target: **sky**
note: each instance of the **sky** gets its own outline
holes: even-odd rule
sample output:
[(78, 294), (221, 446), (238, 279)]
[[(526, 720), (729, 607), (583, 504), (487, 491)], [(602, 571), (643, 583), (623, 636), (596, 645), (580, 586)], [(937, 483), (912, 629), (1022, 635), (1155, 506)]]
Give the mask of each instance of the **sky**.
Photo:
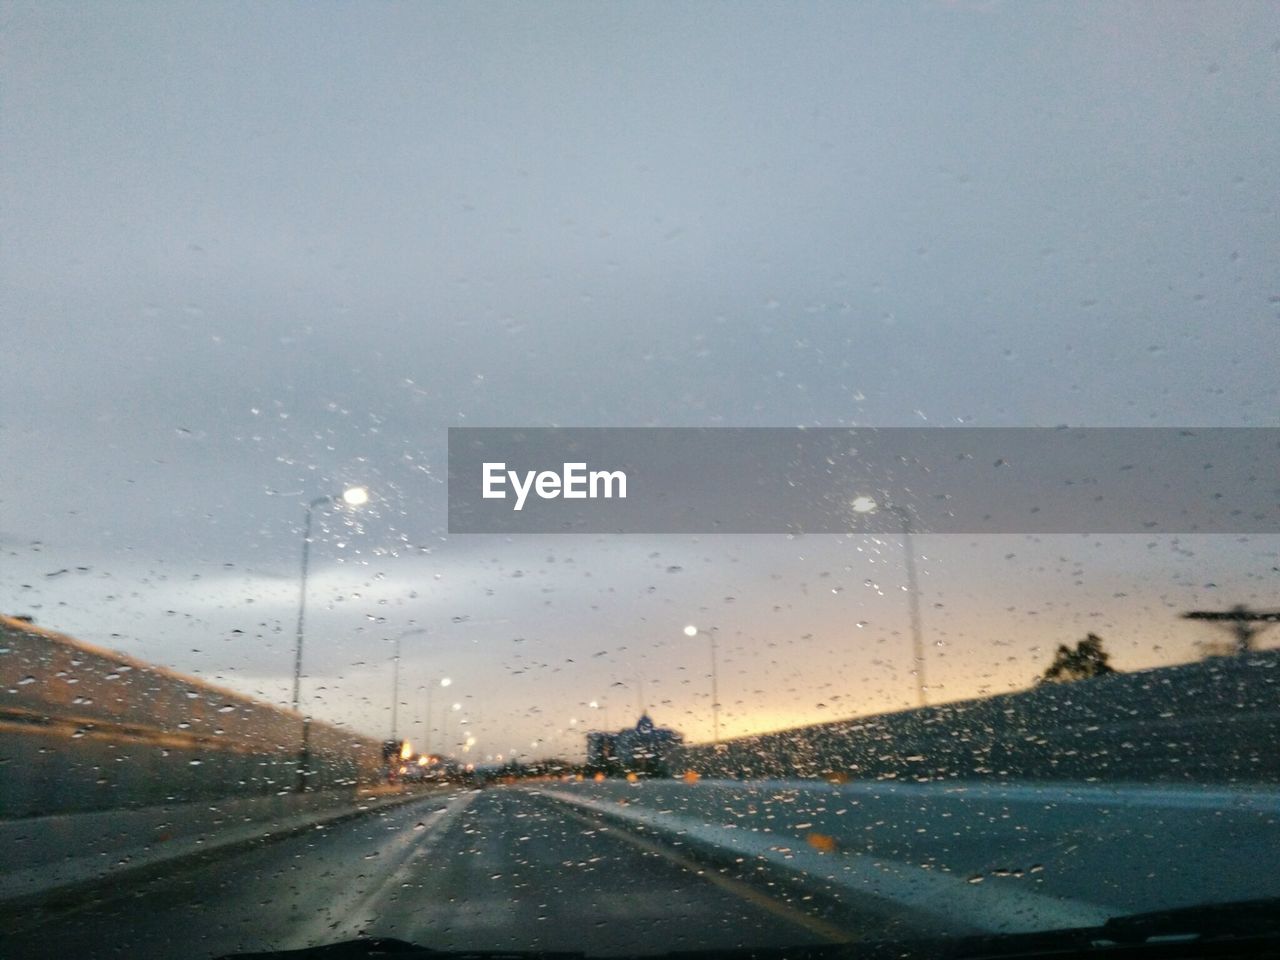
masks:
[[(448, 426), (1277, 426), (1280, 337), (1280, 9), (1271, 4), (906, 2), (902, 4), (0, 4), (0, 283), (0, 610), (281, 703), (289, 699), (305, 504), (363, 483), (368, 506), (319, 510), (309, 586), (304, 702), (315, 715), (377, 734), (390, 728), (393, 638), (402, 635), (401, 733), (423, 729), (427, 685), (451, 678), (433, 697), (437, 745), (472, 733), (474, 757), (580, 751), (583, 728), (630, 723), (642, 706), (696, 740), (710, 737), (709, 648), (684, 625), (717, 627), (723, 729), (728, 735), (902, 707), (914, 701), (902, 545), (895, 537), (452, 537), (445, 532)], [(1187, 661), (1214, 632), (1177, 616), (1194, 607), (1280, 606), (1278, 537), (916, 536), (930, 698), (938, 702), (1027, 686), (1061, 644), (1098, 631), (1122, 670)]]

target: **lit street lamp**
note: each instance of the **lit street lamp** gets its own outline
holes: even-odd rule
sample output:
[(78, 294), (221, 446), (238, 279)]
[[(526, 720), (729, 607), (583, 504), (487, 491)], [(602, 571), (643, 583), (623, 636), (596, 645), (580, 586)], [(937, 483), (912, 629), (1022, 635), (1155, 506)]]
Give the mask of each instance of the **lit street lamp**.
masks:
[(693, 624), (684, 627), (684, 634), (689, 637), (696, 637), (701, 633), (707, 637), (709, 641), (711, 664), (711, 685), (713, 728), (713, 744), (718, 745), (720, 740), (719, 731), (719, 713), (717, 649), (715, 635), (718, 628), (712, 627), (701, 631)]
[(316, 507), (340, 501), (347, 506), (356, 507), (366, 504), (369, 498), (367, 489), (363, 487), (352, 487), (343, 492), (340, 496), (324, 496), (314, 499), (308, 504), (305, 516), (301, 561), (301, 577), (296, 637), (294, 670), (292, 696), (292, 708), (297, 712), (300, 704), (300, 683), (302, 660), (306, 598), (313, 511)]
[[(301, 572), (292, 693), (292, 708), (296, 713), (300, 707), (300, 684), (302, 665), (306, 598), (313, 511), (316, 507), (339, 502), (351, 507), (357, 507), (366, 503), (370, 497), (365, 487), (351, 487), (338, 496), (321, 496), (310, 501), (306, 509), (301, 557)], [(309, 718), (304, 716), (298, 757), (295, 789), (298, 793), (305, 791), (309, 762)]]
[(607, 703), (602, 703), (596, 700), (591, 700), (588, 705), (589, 708), (601, 712), (603, 722), (600, 729), (609, 730), (609, 715)]

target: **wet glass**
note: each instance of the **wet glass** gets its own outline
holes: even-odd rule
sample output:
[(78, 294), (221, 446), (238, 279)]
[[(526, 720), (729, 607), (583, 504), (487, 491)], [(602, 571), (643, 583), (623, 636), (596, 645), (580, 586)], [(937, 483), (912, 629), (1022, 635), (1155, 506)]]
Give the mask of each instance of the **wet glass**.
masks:
[[(1280, 897), (1275, 709), (1280, 563), (1273, 505), (1232, 533), (1105, 522), (1049, 533), (1029, 518), (1118, 477), (1149, 478), (1169, 516), (1192, 512), (1170, 450), (1143, 440), (1033, 490), (1024, 526), (944, 532), (966, 494), (1026, 475), (1025, 458), (982, 455), (982, 480), (927, 486), (915, 461), (840, 496), (847, 532), (451, 532), (449, 429), (466, 428), (1080, 428), (1247, 432), (1262, 458), (1246, 469), (1226, 451), (1195, 464), (1196, 482), (1275, 491), (1280, 242), (1276, 230), (1280, 17), (1276, 5), (1020, 4), (960, 0), (904, 4), (493, 5), (6, 4), (0, 21), (0, 191), (3, 195), (0, 523), (0, 914), (15, 956), (213, 956), (390, 936), (440, 950), (581, 951), (590, 957), (1092, 929), (1122, 915)], [(672, 517), (694, 500), (773, 523), (775, 502), (713, 465), (663, 492)], [(598, 509), (620, 504), (618, 480), (565, 464), (542, 480), (517, 463), (492, 474), (531, 513), (550, 495), (601, 485)]]

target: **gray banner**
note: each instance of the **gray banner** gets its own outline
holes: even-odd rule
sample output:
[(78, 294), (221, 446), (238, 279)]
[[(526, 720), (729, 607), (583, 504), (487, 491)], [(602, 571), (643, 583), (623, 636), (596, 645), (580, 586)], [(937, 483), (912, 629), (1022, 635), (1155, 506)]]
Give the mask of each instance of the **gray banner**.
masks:
[(451, 533), (827, 534), (856, 532), (985, 533), (1280, 533), (1280, 428), (819, 428), (450, 428), (449, 433), (449, 529)]

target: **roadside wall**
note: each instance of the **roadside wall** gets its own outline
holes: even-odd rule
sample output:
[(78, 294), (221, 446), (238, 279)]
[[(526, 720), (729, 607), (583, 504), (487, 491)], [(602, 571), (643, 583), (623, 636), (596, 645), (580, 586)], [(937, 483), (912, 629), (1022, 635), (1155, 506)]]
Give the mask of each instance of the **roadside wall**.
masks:
[(296, 790), (301, 764), (307, 789), (354, 796), (358, 785), (377, 780), (382, 764), (380, 742), (244, 696), (186, 676), (12, 618), (0, 617), (0, 819), (125, 809), (235, 797), (268, 797)]
[(1075, 683), (1043, 685), (1024, 692), (836, 722), (726, 741), (717, 750), (706, 744), (679, 749), (669, 760), (673, 770), (691, 769), (704, 776), (733, 778), (934, 779), (1121, 781), (1180, 783), (1280, 782), (1280, 651), (1268, 651), (1146, 671), (1109, 675)]

